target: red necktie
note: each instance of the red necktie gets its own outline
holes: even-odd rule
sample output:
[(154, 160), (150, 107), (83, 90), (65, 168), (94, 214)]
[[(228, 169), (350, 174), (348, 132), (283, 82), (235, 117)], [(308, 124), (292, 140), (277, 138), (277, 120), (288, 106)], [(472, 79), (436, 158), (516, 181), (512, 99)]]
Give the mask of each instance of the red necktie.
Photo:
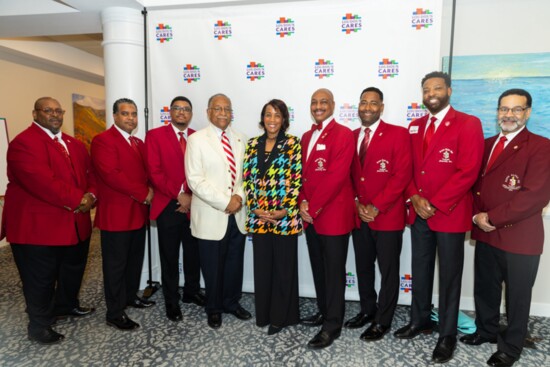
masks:
[(366, 128), (364, 136), (361, 143), (359, 154), (361, 164), (363, 166), (366, 155), (367, 148), (370, 141), (370, 132), (371, 132), (370, 128)]
[(236, 173), (236, 165), (230, 142), (224, 130), (222, 133), (222, 146), (227, 158), (231, 172), (231, 177), (232, 187), (233, 187), (235, 183)]
[(312, 124), (311, 129), (313, 131), (318, 130), (320, 131), (322, 129), (323, 125), (322, 121), (321, 123), (316, 124)]
[(179, 138), (179, 142), (183, 155), (185, 155), (186, 147), (186, 141), (184, 137), (184, 133), (180, 131), (179, 133), (178, 131)]
[(138, 143), (136, 138), (132, 136), (129, 137), (130, 144), (132, 148), (136, 153), (137, 154), (141, 157), (141, 155), (140, 151), (138, 147)]
[(62, 152), (66, 159), (70, 160), (69, 154), (67, 150), (64, 145), (60, 142), (57, 136), (56, 137), (55, 135), (53, 140), (57, 148), (60, 152)]
[(493, 164), (504, 149), (505, 143), (507, 139), (504, 135), (499, 140), (497, 144), (495, 146), (488, 161), (485, 172), (486, 171), (488, 171)]
[(428, 148), (432, 138), (435, 132), (435, 123), (438, 119), (434, 116), (432, 116), (430, 120), (430, 123), (427, 129), (424, 138), (423, 151), (423, 155), (424, 157)]

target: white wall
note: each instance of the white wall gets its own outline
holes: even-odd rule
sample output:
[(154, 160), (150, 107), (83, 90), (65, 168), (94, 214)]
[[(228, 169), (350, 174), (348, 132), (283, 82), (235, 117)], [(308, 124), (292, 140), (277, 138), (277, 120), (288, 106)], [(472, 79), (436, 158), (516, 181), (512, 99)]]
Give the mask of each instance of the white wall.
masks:
[(32, 111), (35, 100), (44, 96), (49, 96), (57, 99), (66, 111), (62, 131), (74, 137), (74, 127), (72, 105), (72, 94), (75, 93), (105, 99), (105, 94), (103, 85), (91, 83), (49, 72), (36, 68), (21, 65), (0, 59), (0, 105), (0, 117), (5, 117), (7, 121), (10, 140), (30, 125), (32, 121)]

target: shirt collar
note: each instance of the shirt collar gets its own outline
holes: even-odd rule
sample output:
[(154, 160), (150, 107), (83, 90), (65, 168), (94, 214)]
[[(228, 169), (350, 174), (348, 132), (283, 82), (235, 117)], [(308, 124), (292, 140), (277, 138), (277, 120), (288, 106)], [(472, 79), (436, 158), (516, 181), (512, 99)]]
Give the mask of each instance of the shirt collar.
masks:
[(45, 132), (52, 140), (56, 137), (60, 140), (62, 140), (62, 132), (60, 131), (56, 134), (54, 134), (49, 130), (45, 128), (39, 124), (35, 121), (33, 121), (33, 123)]
[[(369, 126), (368, 127), (369, 128), (371, 132), (371, 136), (374, 136), (374, 134), (377, 129), (379, 125), (381, 120), (379, 118), (376, 122)], [(363, 133), (363, 135), (367, 127), (361, 126), (363, 127), (361, 127)]]
[(438, 126), (440, 122), (441, 123), (447, 114), (451, 107), (451, 105), (449, 104), (442, 110), (435, 115), (430, 114), (429, 118), (433, 117), (437, 117), (436, 126)]
[(509, 133), (506, 135), (503, 134), (502, 131), (500, 133), (497, 139), (497, 141), (503, 136), (505, 136), (507, 140), (506, 143), (510, 142), (511, 141), (521, 132), (525, 129), (525, 126), (524, 126), (517, 131), (510, 133)]
[(182, 132), (183, 132), (184, 138), (187, 139), (188, 135), (188, 128), (186, 127), (183, 131), (177, 128), (172, 124), (170, 124), (176, 135), (179, 139), (179, 133)]
[(128, 141), (131, 136), (132, 135), (128, 133), (120, 128), (115, 124), (112, 125), (122, 134), (122, 135), (125, 139), (126, 140)]

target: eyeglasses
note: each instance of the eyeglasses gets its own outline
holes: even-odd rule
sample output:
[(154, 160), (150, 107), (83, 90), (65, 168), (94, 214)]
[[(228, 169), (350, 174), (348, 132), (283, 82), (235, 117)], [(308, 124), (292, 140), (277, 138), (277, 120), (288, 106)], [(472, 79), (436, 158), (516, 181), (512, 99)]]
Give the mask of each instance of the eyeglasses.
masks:
[(172, 107), (171, 108), (172, 111), (181, 112), (191, 113), (192, 111), (193, 110), (189, 107), (185, 107), (176, 106)]
[(43, 109), (36, 109), (37, 111), (41, 111), (48, 115), (65, 115), (63, 114), (67, 111), (60, 109), (56, 109), (47, 108)]
[(229, 107), (221, 107), (217, 106), (209, 109), (216, 111), (214, 112), (216, 113), (220, 113), (222, 112), (231, 114), (233, 110)]
[(512, 108), (506, 107), (501, 107), (497, 108), (497, 111), (502, 114), (507, 114), (510, 110), (515, 115), (519, 115), (523, 113), (526, 110), (530, 108), (531, 107), (523, 107), (517, 106)]

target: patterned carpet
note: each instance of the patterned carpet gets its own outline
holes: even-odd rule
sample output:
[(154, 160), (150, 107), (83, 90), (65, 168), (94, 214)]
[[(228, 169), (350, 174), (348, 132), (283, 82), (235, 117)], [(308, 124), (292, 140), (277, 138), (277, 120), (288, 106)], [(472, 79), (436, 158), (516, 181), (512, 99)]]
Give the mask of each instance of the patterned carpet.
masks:
[[(28, 341), (26, 333), (27, 316), (24, 311), (24, 302), (20, 281), (9, 247), (0, 248), (0, 366), (246, 366), (418, 366), (431, 365), (431, 354), (436, 342), (437, 334), (424, 335), (409, 341), (398, 340), (388, 333), (382, 341), (367, 344), (359, 339), (362, 330), (343, 330), (341, 337), (331, 347), (318, 351), (311, 351), (306, 348), (307, 341), (316, 334), (317, 329), (300, 326), (289, 327), (274, 336), (266, 336), (267, 328), (257, 328), (253, 320), (243, 322), (230, 315), (224, 315), (222, 328), (215, 332), (207, 326), (204, 311), (195, 305), (182, 305), (184, 321), (175, 324), (165, 317), (162, 295), (158, 293), (151, 297), (158, 303), (155, 307), (145, 310), (128, 310), (129, 316), (141, 324), (142, 328), (134, 332), (121, 332), (108, 327), (104, 322), (105, 308), (102, 290), (101, 257), (98, 232), (94, 232), (87, 270), (81, 293), (81, 304), (94, 306), (99, 310), (91, 316), (77, 321), (72, 320), (54, 328), (66, 336), (66, 340), (59, 345), (43, 346)], [(529, 326), (532, 337), (537, 339), (536, 349), (525, 349), (521, 359), (515, 366), (550, 366), (550, 320), (546, 318), (532, 317)], [(459, 342), (454, 359), (445, 366), (485, 366), (485, 362), (496, 349), (494, 345), (487, 344), (477, 347), (465, 346)], [(391, 332), (408, 321), (408, 307), (399, 306)], [(316, 310), (314, 300), (305, 298), (301, 300), (301, 315), (308, 315)], [(346, 306), (346, 319), (358, 313), (359, 306), (357, 302), (348, 302)], [(254, 314), (253, 295), (245, 293), (241, 304)]]

